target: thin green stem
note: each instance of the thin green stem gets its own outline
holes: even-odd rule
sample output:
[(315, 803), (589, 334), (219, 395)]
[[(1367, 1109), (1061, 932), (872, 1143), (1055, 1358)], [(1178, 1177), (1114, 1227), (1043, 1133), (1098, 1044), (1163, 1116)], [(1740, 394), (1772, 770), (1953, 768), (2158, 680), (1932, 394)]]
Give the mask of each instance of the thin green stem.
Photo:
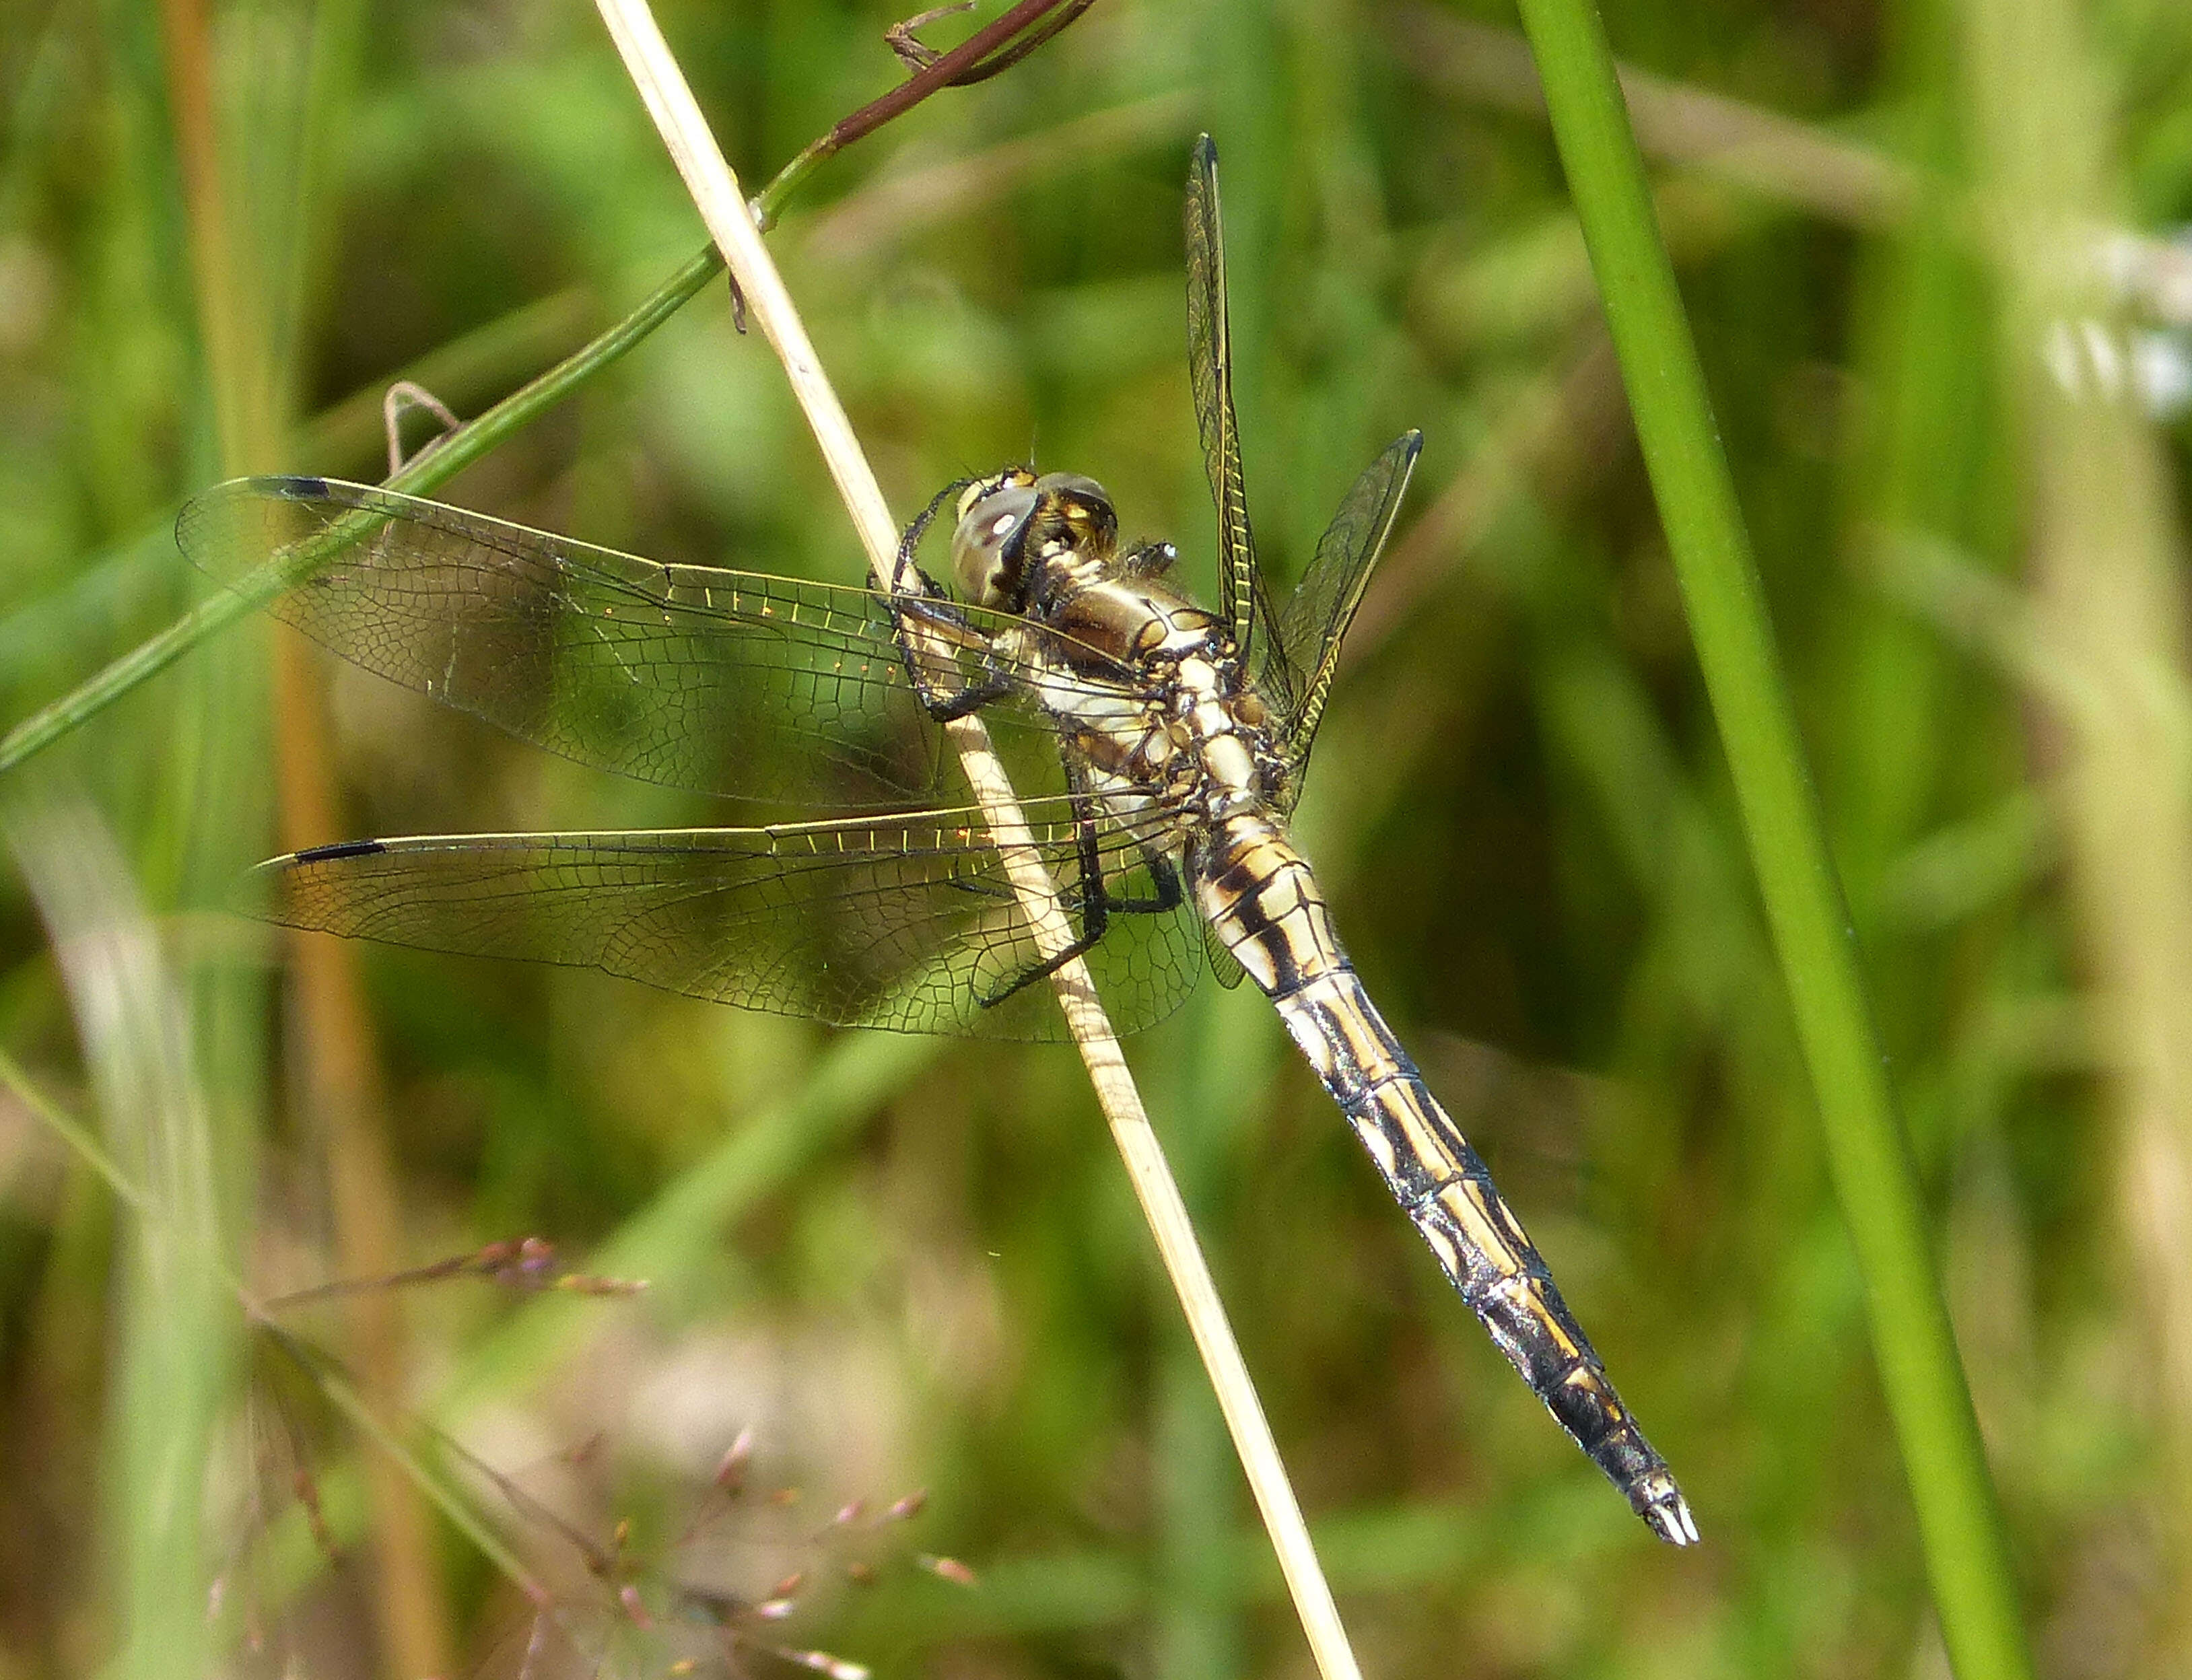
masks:
[(5, 1051), (0, 1051), (0, 1082), (30, 1109), (72, 1151), (102, 1179), (117, 1199), (137, 1212), (145, 1212), (147, 1204), (144, 1193), (116, 1162), (91, 1128), (52, 1101)]
[[(81, 686), (31, 715), (0, 740), (0, 773), (12, 768), (81, 725), (204, 641), (267, 603), (374, 527), (374, 520), (351, 521), (201, 603), (159, 632), (111, 663)], [(692, 258), (621, 322), (410, 462), (387, 481), (391, 488), (420, 494), (441, 484), (519, 430), (636, 345), (720, 271), (722, 261), (711, 245)]]
[(782, 203), (819, 164), (945, 87), (973, 85), (1008, 69), (1079, 16), (1093, 0), (1022, 0), (953, 49), (936, 55), (899, 86), (844, 118), (795, 156), (753, 201), (756, 224), (764, 233), (773, 228)]
[[(273, 1321), (237, 1289), (248, 1316), (307, 1375), (323, 1397), (356, 1429), (397, 1465), (400, 1472), (498, 1571), (537, 1603), (544, 1598), (543, 1590), (524, 1562), (458, 1490), (448, 1477), (438, 1472), (369, 1404), (357, 1386), (334, 1361)], [(429, 1439), (438, 1437), (428, 1426)]]
[(2032, 1672), (2005, 1535), (1957, 1350), (1930, 1255), (1923, 1204), (1860, 972), (1853, 931), (1834, 866), (1737, 498), (1601, 20), (1590, 0), (1521, 0), (1521, 15), (1540, 69), (1556, 137), (1588, 246), (1742, 812), (1750, 851), (1817, 1096), (1832, 1177), (1859, 1261), (1883, 1389), (1903, 1453), (1944, 1642), (1961, 1680), (2020, 1680)]
[[(511, 1581), (531, 1592), (534, 1579), (517, 1557), (442, 1477), (436, 1473), (363, 1400), (338, 1366), (275, 1322), (224, 1262), (220, 1267), (220, 1281), (248, 1318), (277, 1340), (336, 1409), (395, 1460), (451, 1523)], [(0, 1049), (0, 1083), (29, 1107), (72, 1152), (100, 1176), (117, 1197), (150, 1222), (163, 1217), (145, 1191), (100, 1145), (93, 1129), (54, 1102), (4, 1049)]]
[[(54, 743), (209, 638), (270, 601), (384, 522), (368, 515), (345, 521), (197, 607), (0, 737), (0, 774)], [(414, 458), (385, 481), (388, 488), (416, 494), (431, 491), (527, 424), (636, 345), (722, 270), (723, 259), (712, 242), (702, 248), (622, 321), (558, 364)], [(773, 225), (785, 203), (820, 162), (945, 88), (982, 78), (1018, 59), (1016, 40), (1044, 39), (1085, 9), (1086, 0), (1023, 0), (1021, 3), (882, 96), (842, 120), (789, 162), (751, 202), (756, 225), (765, 230)]]

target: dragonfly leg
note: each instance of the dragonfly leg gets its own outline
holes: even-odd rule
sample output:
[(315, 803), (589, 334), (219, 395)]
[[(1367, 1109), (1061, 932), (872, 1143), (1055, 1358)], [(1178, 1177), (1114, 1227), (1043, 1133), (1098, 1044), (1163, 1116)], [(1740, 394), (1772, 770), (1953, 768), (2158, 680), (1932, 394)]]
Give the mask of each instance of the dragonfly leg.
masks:
[(1015, 686), (1011, 679), (994, 670), (979, 683), (971, 684), (948, 696), (933, 699), (924, 693), (922, 697), (933, 721), (945, 724), (970, 715), (1013, 692)]
[(1105, 937), (1111, 914), (1165, 914), (1179, 908), (1185, 900), (1180, 876), (1171, 859), (1161, 853), (1149, 851), (1144, 857), (1156, 891), (1144, 897), (1114, 897), (1105, 888), (1096, 822), (1092, 815), (1084, 815), (1076, 825), (1080, 856), (1079, 933), (1065, 948), (1018, 974), (999, 990), (977, 998), (982, 1008), (995, 1007), (1093, 949)]
[(1169, 858), (1161, 853), (1150, 853), (1144, 858), (1156, 890), (1152, 895), (1139, 897), (1104, 897), (1105, 909), (1110, 914), (1167, 914), (1179, 907), (1185, 900), (1179, 872)]
[(1178, 561), (1178, 550), (1171, 543), (1151, 543), (1122, 555), (1119, 563), (1124, 576), (1139, 578), (1154, 578), (1164, 577)]
[[(974, 480), (961, 479), (942, 490), (905, 531), (896, 556), (889, 590), (900, 653), (914, 692), (936, 723), (949, 723), (1015, 692), (1019, 684), (999, 668), (988, 638), (969, 622), (965, 612), (914, 559), (923, 534), (942, 505)], [(956, 662), (939, 659), (936, 648), (920, 645), (924, 641), (940, 643), (953, 652), (979, 652), (983, 671), (980, 679), (945, 690), (933, 680), (934, 666)]]
[[(914, 567), (913, 573), (927, 593), (897, 592), (892, 596), (900, 654), (911, 687), (933, 721), (945, 723), (969, 715), (1013, 692), (1013, 681), (996, 667), (985, 640), (924, 573)], [(941, 640), (956, 650), (981, 650), (985, 673), (980, 680), (947, 689), (938, 685), (924, 668), (939, 663), (934, 654), (918, 646), (915, 629)]]
[(940, 596), (942, 593), (913, 559), (929, 526), (946, 503), (976, 481), (972, 477), (961, 477), (938, 492), (927, 506), (905, 529), (895, 556), (891, 586), (893, 595), (902, 597), (914, 595)]

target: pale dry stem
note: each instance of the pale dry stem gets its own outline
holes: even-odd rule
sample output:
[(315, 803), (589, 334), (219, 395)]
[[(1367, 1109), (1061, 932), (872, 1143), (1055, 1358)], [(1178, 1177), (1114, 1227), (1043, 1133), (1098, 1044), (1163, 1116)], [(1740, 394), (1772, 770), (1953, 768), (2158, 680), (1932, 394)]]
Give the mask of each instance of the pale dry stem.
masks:
[[(268, 471), (282, 457), (288, 384), (269, 318), (268, 273), (243, 258), (235, 237), (240, 201), (224, 189), (225, 155), (248, 139), (248, 122), (219, 105), (213, 21), (206, 0), (166, 0), (162, 7), (176, 152), (191, 243), (193, 278), (224, 464), (231, 472)], [(353, 948), (322, 934), (295, 935), (294, 1011), (302, 1092), (325, 1135), (335, 1241), (346, 1270), (369, 1273), (391, 1269), (401, 1250), (401, 1210), (379, 1090), (378, 1050)], [(392, 1666), (419, 1674), (447, 1670), (449, 1623), (433, 1558), (431, 1516), (416, 1488), (385, 1456), (366, 1461), (376, 1567), (370, 1572), (379, 1631)], [(272, 646), (278, 800), (285, 846), (320, 843), (340, 834), (322, 702), (302, 638), (283, 626)], [(409, 1352), (400, 1307), (392, 1297), (361, 1298), (351, 1313), (351, 1341), (365, 1390), (385, 1403), (403, 1393)]]
[[(1185, 1210), (1085, 965), (1074, 959), (1053, 977), (1057, 994), (1206, 1367), (1321, 1672), (1327, 1680), (1359, 1680), (1359, 1671), (1265, 1419)], [(762, 239), (748, 205), (643, 0), (597, 0), (624, 62), (761, 329), (783, 364), (868, 555), (878, 588), (891, 588), (899, 530)], [(970, 715), (947, 726), (1039, 946), (1048, 955), (1070, 945), (1074, 934), (980, 719)]]
[(2051, 694), (2064, 734), (2055, 791), (2063, 817), (2068, 877), (2112, 1075), (2121, 1215), (2149, 1307), (2151, 1347), (2143, 1351), (2163, 1447), (2151, 1498), (2166, 1551), (2151, 1667), (2183, 1673), (2192, 1649), (2192, 650), (2186, 634), (2185, 539), (2166, 452), (2132, 390), (2099, 375), (2064, 381), (2039, 352), (2058, 333), (2121, 350), (2126, 334), (2104, 278), (2074, 259), (2062, 232), (2122, 202), (2121, 168), (2112, 154), (2110, 93), (2082, 10), (2061, 0), (1963, 0), (1961, 38), (1974, 148), (2002, 295), (2004, 390), (2023, 401), (2021, 440), (2029, 456), (2032, 628), (2068, 681)]

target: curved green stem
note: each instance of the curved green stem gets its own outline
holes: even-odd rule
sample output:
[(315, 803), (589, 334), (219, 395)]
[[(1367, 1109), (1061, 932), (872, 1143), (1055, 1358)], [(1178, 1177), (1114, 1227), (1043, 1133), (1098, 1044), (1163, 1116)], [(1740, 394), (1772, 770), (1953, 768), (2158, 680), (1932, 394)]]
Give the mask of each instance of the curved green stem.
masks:
[[(211, 636), (262, 607), (381, 523), (364, 516), (344, 521), (200, 605), (0, 737), (0, 772), (4, 772), (54, 743)], [(522, 428), (636, 345), (722, 270), (724, 261), (712, 242), (699, 251), (625, 317), (573, 355), (415, 457), (385, 481), (388, 488), (416, 494), (431, 491)], [(1002, 54), (1019, 55), (1018, 42), (1038, 44), (1085, 9), (1086, 0), (1024, 1), (884, 94), (841, 121), (787, 163), (751, 202), (757, 226), (772, 227), (785, 202), (821, 162), (944, 88), (989, 73)]]
[(1738, 504), (1601, 20), (1590, 0), (1521, 0), (1521, 11), (1539, 67), (1561, 156), (1584, 231), (1738, 799), (1753, 861), (1817, 1096), (1832, 1178), (1858, 1258), (1883, 1390), (1904, 1461), (1944, 1643), (1961, 1680), (2023, 1680), (2032, 1673), (2005, 1535), (1962, 1370), (1929, 1250), (1925, 1211), (1861, 973), (1854, 934), (1833, 862)]
[[(258, 609), (371, 527), (367, 521), (340, 542), (324, 540), (306, 545), (202, 602), (158, 633), (117, 658), (73, 691), (37, 711), (0, 739), (0, 772), (10, 769), (83, 723), (208, 638)], [(389, 487), (420, 494), (442, 483), (517, 431), (639, 343), (722, 269), (722, 259), (711, 245), (688, 260), (625, 318), (568, 358), (414, 458), (388, 480)]]

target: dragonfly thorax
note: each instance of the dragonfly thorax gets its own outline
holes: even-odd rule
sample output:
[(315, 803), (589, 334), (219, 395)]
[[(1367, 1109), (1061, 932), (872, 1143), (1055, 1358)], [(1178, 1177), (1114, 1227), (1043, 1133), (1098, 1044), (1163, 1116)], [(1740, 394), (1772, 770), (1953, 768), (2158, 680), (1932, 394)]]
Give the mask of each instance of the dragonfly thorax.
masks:
[(1073, 753), (1094, 772), (1093, 789), (1122, 799), (1122, 817), (1155, 799), (1196, 827), (1272, 803), (1285, 775), (1267, 709), (1247, 683), (1237, 650), (1213, 615), (1161, 581), (1116, 567), (1052, 605), (1042, 619), (1062, 635), (1070, 679), (1040, 696), (1063, 724)]

